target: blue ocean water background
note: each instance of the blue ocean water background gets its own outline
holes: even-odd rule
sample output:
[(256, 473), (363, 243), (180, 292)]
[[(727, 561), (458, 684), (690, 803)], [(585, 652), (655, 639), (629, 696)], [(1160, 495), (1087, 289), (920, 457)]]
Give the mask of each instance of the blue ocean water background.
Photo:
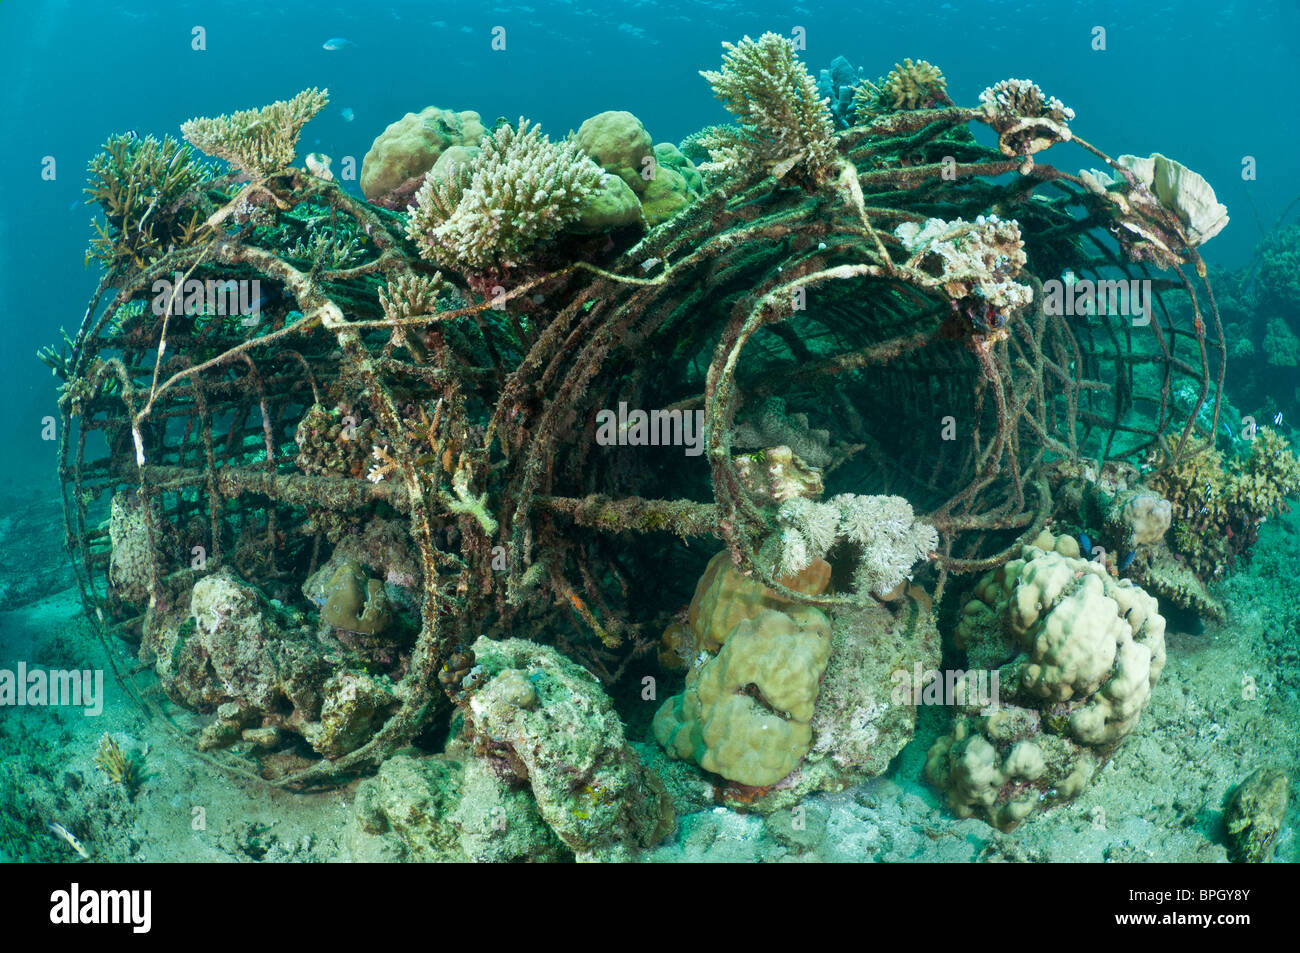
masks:
[[(186, 118), (256, 107), (310, 86), (329, 87), (332, 104), (304, 130), (303, 149), (360, 161), (376, 135), (405, 113), (431, 105), (479, 111), (485, 119), (529, 117), (557, 138), (603, 109), (635, 112), (657, 141), (675, 140), (726, 115), (696, 71), (718, 66), (721, 41), (802, 28), (808, 45), (802, 56), (814, 74), (842, 54), (874, 79), (905, 57), (928, 59), (945, 70), (950, 95), (960, 104), (973, 104), (981, 89), (1005, 77), (1029, 77), (1076, 110), (1075, 132), (1111, 155), (1160, 151), (1205, 174), (1232, 215), (1232, 224), (1203, 251), (1211, 264), (1243, 265), (1261, 234), (1300, 191), (1294, 94), (1300, 86), (1300, 3), (1289, 0), (1133, 4), (1124, 0), (985, 0), (785, 3), (774, 0), (578, 0), (496, 4), (478, 2), (300, 3), (175, 2), (91, 3), (62, 0), (8, 0), (0, 5), (0, 112), (5, 133), (0, 158), (0, 279), (6, 343), (0, 357), (2, 481), (52, 488), (56, 444), (40, 439), (42, 417), (55, 413), (55, 380), (33, 357), (38, 347), (57, 341), (60, 325), (74, 334), (99, 273), (82, 265), (93, 210), (82, 204), (85, 164), (111, 133), (174, 134)], [(1076, 148), (1055, 147), (1046, 160), (1070, 171), (1096, 162)], [(1242, 162), (1249, 155), (1257, 162), (1258, 180), (1243, 181)], [(1094, 27), (1106, 29), (1106, 50), (1093, 50)], [(205, 30), (206, 50), (192, 49), (194, 27)], [(505, 50), (493, 50), (494, 27), (505, 29)], [(352, 42), (338, 51), (322, 49), (335, 36)], [(41, 177), (52, 156), (54, 179)]]

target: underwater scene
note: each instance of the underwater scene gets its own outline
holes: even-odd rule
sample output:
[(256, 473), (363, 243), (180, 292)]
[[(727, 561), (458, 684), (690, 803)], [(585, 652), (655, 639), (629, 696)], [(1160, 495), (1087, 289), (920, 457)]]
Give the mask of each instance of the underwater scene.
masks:
[(1, 5), (0, 281), (8, 317), (0, 431), (0, 859), (9, 862), (1025, 862), (1259, 864), (1300, 860), (1294, 788), (1300, 753), (1300, 191), (1296, 125), (1279, 103), (1300, 85), (1296, 3), (815, 0), (296, 3), (10, 0)]

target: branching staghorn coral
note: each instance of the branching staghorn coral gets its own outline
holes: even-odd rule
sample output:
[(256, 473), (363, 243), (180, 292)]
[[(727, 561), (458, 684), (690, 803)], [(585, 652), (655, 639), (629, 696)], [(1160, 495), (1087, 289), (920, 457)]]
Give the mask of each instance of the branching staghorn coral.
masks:
[(205, 200), (197, 190), (211, 175), (211, 171), (202, 161), (197, 161), (188, 148), (172, 138), (139, 137), (131, 134), (111, 137), (88, 165), (89, 180), (85, 189), (89, 202), (98, 202), (105, 214), (108, 227), (96, 222), (96, 233), (86, 257), (96, 259), (107, 267), (122, 260), (141, 267), (165, 255), (170, 247), (189, 244), (199, 231), (206, 216)]
[(328, 104), (328, 92), (312, 88), (300, 92), (289, 101), (277, 101), (260, 109), (245, 110), (212, 118), (193, 118), (183, 124), (180, 129), (186, 140), (205, 153), (225, 160), (257, 181), (264, 180), (285, 170), (295, 158), (298, 137), (303, 126)]
[(427, 314), (431, 319), (439, 312), (438, 299), (451, 291), (451, 285), (443, 279), (440, 271), (432, 276), (412, 274), (400, 274), (378, 291), (379, 302), (392, 327), (392, 342), (394, 347), (405, 347), (417, 361), (423, 363), (428, 355), (418, 329), (408, 327), (410, 319)]
[(443, 267), (483, 271), (516, 265), (527, 259), (539, 243), (555, 236), (579, 216), (583, 201), (599, 187), (606, 173), (571, 142), (552, 143), (539, 129), (521, 117), (517, 128), (505, 124), (481, 142), (481, 153), (446, 177), (429, 175), (417, 194), (406, 232), (423, 256)]
[(724, 43), (725, 54), (722, 71), (700, 71), (728, 110), (740, 120), (741, 132), (718, 131), (702, 140), (713, 160), (700, 168), (704, 171), (730, 173), (755, 164), (770, 169), (778, 180), (797, 165), (804, 167), (815, 182), (827, 177), (836, 161), (833, 120), (824, 99), (818, 96), (815, 80), (796, 56), (793, 41), (774, 33), (764, 33), (756, 42), (747, 36), (738, 44)]

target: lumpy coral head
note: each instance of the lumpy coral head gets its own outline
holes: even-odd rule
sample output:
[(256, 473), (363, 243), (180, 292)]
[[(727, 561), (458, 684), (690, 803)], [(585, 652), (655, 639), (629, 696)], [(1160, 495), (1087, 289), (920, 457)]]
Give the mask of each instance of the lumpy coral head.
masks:
[(347, 561), (340, 566), (326, 587), (327, 599), (322, 610), (324, 620), (337, 628), (373, 635), (383, 631), (392, 622), (392, 615), (381, 581), (367, 578), (355, 561)]
[[(713, 556), (699, 582), (688, 613), (688, 625), (694, 637), (693, 651), (717, 652), (740, 621), (753, 618), (769, 608), (782, 611), (790, 608), (792, 604), (769, 588), (742, 575), (732, 562), (728, 551), (724, 550)], [(789, 588), (810, 595), (818, 595), (825, 592), (830, 580), (831, 566), (820, 558), (800, 574), (779, 580)]]
[(636, 193), (643, 193), (651, 180), (646, 171), (651, 168), (655, 155), (651, 137), (640, 121), (631, 112), (611, 110), (603, 112), (584, 121), (578, 130), (574, 140), (576, 145), (606, 171), (619, 177)]
[(797, 767), (810, 748), (813, 708), (830, 653), (830, 620), (816, 608), (801, 608), (790, 614), (769, 610), (738, 624), (717, 656), (689, 674), (686, 692), (667, 701), (655, 717), (655, 736), (669, 753), (743, 785), (759, 787), (775, 784)]
[(458, 112), (430, 106), (417, 113), (409, 113), (387, 127), (375, 140), (363, 160), (360, 184), (364, 195), (372, 201), (393, 191), (410, 179), (422, 177), (431, 170), (444, 152), (456, 146), (475, 147), (486, 133), (479, 114), (471, 110)]

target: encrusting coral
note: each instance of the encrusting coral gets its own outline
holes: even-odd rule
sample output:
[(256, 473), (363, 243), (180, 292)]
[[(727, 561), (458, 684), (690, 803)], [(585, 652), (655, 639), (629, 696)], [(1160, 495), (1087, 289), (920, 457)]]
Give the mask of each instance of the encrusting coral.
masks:
[(1069, 142), (1073, 137), (1067, 123), (1074, 119), (1074, 111), (1054, 97), (1047, 97), (1036, 84), (1028, 80), (1008, 79), (984, 90), (979, 97), (982, 108), (999, 137), (999, 146), (1004, 155), (1024, 158), (1020, 170), (1023, 175), (1033, 168), (1033, 155), (1058, 142)]
[(824, 488), (820, 469), (809, 465), (788, 446), (778, 445), (739, 455), (735, 459), (739, 480), (749, 495), (760, 505), (777, 505), (798, 497), (817, 498)]
[(1289, 799), (1289, 780), (1286, 771), (1273, 767), (1261, 767), (1252, 772), (1232, 790), (1226, 799), (1224, 814), (1224, 824), (1231, 860), (1240, 863), (1267, 863), (1271, 861), (1277, 838), (1283, 828)]
[(461, 704), (467, 730), (481, 755), (492, 763), (500, 776), (509, 777), (530, 787), (539, 815), (579, 860), (626, 860), (670, 834), (676, 818), (661, 781), (628, 746), (619, 717), (595, 677), (551, 648), (520, 639), (496, 641), (480, 637), (473, 645), (476, 680)]
[(570, 141), (555, 144), (534, 125), (521, 118), (518, 127), (503, 125), (481, 143), (481, 153), (445, 179), (429, 175), (416, 195), (406, 231), (423, 256), (442, 266), (481, 272), (520, 263), (533, 253), (539, 243), (554, 236), (579, 217), (583, 202), (599, 187), (606, 173)]
[(372, 635), (381, 633), (391, 624), (392, 614), (381, 579), (368, 579), (356, 561), (349, 560), (340, 564), (325, 588), (327, 598), (322, 610), (322, 619), (337, 628)]
[(995, 215), (977, 217), (976, 221), (929, 219), (923, 225), (910, 221), (899, 226), (894, 232), (912, 256), (909, 262), (933, 277), (944, 289), (957, 313), (965, 317), (974, 330), (993, 334), (986, 340), (998, 340), (1006, 335), (1004, 328), (1009, 318), (1029, 305), (1033, 297), (1032, 287), (1013, 281), (1027, 262), (1018, 222), (1001, 220)]

